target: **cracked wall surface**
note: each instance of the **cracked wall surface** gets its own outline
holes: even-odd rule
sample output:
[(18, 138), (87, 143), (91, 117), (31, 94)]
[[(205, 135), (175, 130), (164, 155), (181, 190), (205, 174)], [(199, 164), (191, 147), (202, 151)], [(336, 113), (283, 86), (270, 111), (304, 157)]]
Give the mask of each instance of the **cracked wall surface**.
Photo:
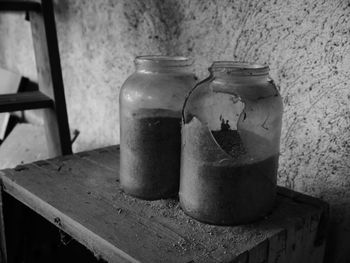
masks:
[[(56, 0), (55, 6), (59, 43), (70, 125), (81, 132), (74, 146), (76, 151), (119, 143), (118, 96), (120, 87), (127, 76), (133, 72), (133, 59), (136, 55), (151, 54), (184, 55), (194, 58), (194, 70), (201, 79), (207, 75), (206, 69), (213, 60), (243, 60), (270, 64), (270, 74), (279, 88), (284, 101), (284, 109), (279, 180), (280, 184), (323, 199), (329, 202), (332, 208), (332, 228), (328, 255), (330, 262), (350, 262), (350, 232), (350, 30), (350, 2), (343, 0), (324, 1), (312, 0), (285, 1), (281, 0), (221, 0), (202, 1), (196, 0), (163, 1), (113, 0), (90, 1)], [(35, 66), (28, 22), (24, 21), (24, 15), (8, 15), (0, 14), (0, 65), (35, 79)]]

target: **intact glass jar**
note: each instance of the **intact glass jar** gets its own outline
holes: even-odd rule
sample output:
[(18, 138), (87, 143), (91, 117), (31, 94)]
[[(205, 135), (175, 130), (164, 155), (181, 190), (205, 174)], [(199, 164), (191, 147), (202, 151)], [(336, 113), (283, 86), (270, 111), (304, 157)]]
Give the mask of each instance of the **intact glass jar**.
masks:
[(203, 222), (222, 225), (231, 225), (251, 222), (264, 216), (273, 208), (275, 199), (282, 116), (283, 107), (280, 95), (274, 84), (268, 77), (269, 70), (268, 66), (246, 63), (221, 61), (212, 63), (209, 77), (200, 83), (192, 90), (185, 103), (183, 111), (182, 144), (180, 187), (179, 196), (182, 208), (189, 215)]
[(158, 56), (140, 56), (135, 59), (136, 71), (126, 80), (121, 89), (120, 96), (120, 151), (121, 155), (120, 164), (120, 181), (122, 189), (128, 194), (144, 199), (152, 200), (169, 197), (178, 194), (180, 167), (181, 137), (181, 111), (186, 96), (194, 85), (196, 80), (190, 70), (191, 62), (188, 58), (182, 57)]

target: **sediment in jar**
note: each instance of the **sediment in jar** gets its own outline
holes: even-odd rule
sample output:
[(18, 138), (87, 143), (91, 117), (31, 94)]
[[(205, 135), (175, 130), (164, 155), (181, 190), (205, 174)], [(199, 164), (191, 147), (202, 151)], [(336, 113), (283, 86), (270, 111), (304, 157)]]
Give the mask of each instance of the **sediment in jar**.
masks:
[(252, 164), (237, 166), (218, 166), (194, 162), (190, 160), (184, 160), (186, 168), (186, 175), (182, 176), (181, 182), (180, 198), (183, 210), (191, 216), (201, 221), (214, 224), (225, 225), (231, 225), (251, 222), (265, 216), (272, 208), (274, 204), (276, 184), (274, 180), (276, 173), (278, 161), (278, 156), (273, 156), (264, 160)]
[(214, 137), (216, 141), (224, 151), (234, 158), (238, 158), (245, 154), (246, 154), (242, 141), (239, 134), (237, 130), (224, 130), (226, 131), (220, 130), (216, 130), (218, 131), (212, 131), (213, 137)]
[(180, 157), (181, 143), (181, 122), (180, 113), (172, 111), (159, 109), (141, 109), (123, 118), (121, 146), (121, 185), (125, 192), (131, 195), (145, 199), (156, 199), (169, 197), (178, 193), (179, 181)]
[[(220, 131), (212, 132), (195, 117), (190, 123), (183, 124), (182, 133), (182, 152), (180, 196), (181, 206), (187, 214), (203, 222), (222, 225), (232, 225), (251, 222), (264, 216), (271, 210), (274, 204), (276, 188), (276, 178), (278, 163), (278, 154), (274, 153), (257, 159), (252, 158), (244, 149), (244, 144), (240, 141), (237, 131), (220, 133)], [(237, 133), (231, 139), (237, 140), (233, 142), (225, 137), (233, 134)], [(253, 139), (258, 141), (266, 139), (261, 137)], [(252, 133), (248, 136), (260, 136)], [(229, 144), (220, 148), (225, 142)], [(262, 146), (268, 143), (262, 141)], [(220, 141), (215, 141), (216, 137)]]

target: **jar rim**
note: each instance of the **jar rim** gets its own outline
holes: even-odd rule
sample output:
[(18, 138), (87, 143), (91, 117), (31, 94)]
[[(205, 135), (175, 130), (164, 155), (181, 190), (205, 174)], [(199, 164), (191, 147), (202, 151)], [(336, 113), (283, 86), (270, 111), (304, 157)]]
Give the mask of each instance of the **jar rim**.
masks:
[(188, 66), (192, 65), (192, 61), (190, 58), (182, 56), (176, 56), (156, 55), (144, 55), (140, 56), (137, 56), (134, 61), (136, 65), (142, 65), (140, 64), (152, 66), (173, 67), (181, 67)]
[(239, 61), (214, 61), (209, 69), (212, 71), (219, 71), (224, 72), (235, 73), (245, 75), (264, 75), (268, 74), (269, 70), (269, 66), (265, 64), (260, 64), (251, 62)]

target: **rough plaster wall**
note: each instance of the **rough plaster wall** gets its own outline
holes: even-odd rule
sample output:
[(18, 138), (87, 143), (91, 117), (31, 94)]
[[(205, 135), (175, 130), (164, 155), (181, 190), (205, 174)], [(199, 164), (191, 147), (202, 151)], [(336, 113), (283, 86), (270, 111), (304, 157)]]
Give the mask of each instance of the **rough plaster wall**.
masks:
[(168, 39), (163, 32), (167, 30), (160, 13), (159, 3), (153, 1), (146, 4), (141, 1), (130, 2), (126, 1), (58, 1), (56, 7), (59, 39), (62, 57), (63, 75), (67, 92), (68, 108), (70, 121), (72, 128), (78, 128), (81, 132), (76, 144), (76, 150), (79, 150), (117, 143), (119, 139), (118, 116), (118, 97), (120, 86), (133, 71), (133, 60), (136, 55), (143, 54), (160, 54), (169, 53), (165, 44)]
[(36, 80), (35, 60), (33, 51), (31, 51), (33, 47), (32, 41), (30, 33), (30, 23), (24, 22), (25, 14), (16, 14), (16, 15), (4, 13), (0, 13), (0, 67), (10, 69), (15, 72), (19, 72), (23, 75), (27, 76), (34, 80)]
[[(196, 0), (163, 1), (115, 0), (88, 1), (58, 0), (55, 5), (64, 81), (71, 127), (82, 131), (75, 145), (76, 151), (115, 143), (119, 141), (118, 122), (118, 94), (120, 86), (133, 69), (132, 59), (139, 54), (151, 54), (188, 55), (195, 59), (195, 72), (202, 78), (207, 74), (206, 69), (213, 60), (229, 59), (254, 61), (270, 64), (271, 75), (277, 84), (284, 99), (284, 114), (282, 135), (279, 184), (325, 199), (332, 204), (333, 218), (332, 235), (330, 239), (330, 262), (350, 262), (350, 256), (350, 130), (350, 2), (343, 0), (324, 1), (312, 0), (297, 0), (293, 1), (271, 0), (204, 1)], [(0, 64), (35, 78), (33, 67), (33, 56), (28, 53), (28, 31), (22, 16), (6, 16), (0, 15)], [(20, 51), (15, 57), (19, 66), (11, 59), (15, 49)]]

